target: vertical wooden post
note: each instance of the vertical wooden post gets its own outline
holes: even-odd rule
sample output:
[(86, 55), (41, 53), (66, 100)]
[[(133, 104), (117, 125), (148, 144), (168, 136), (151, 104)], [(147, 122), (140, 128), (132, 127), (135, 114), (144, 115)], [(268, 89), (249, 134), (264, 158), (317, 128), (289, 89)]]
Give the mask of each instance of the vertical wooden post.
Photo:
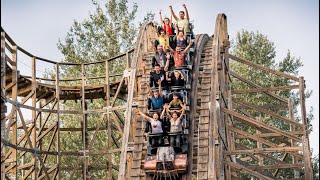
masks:
[[(32, 57), (32, 89), (33, 93), (32, 98), (32, 107), (35, 108), (36, 108), (36, 85), (37, 87), (36, 78), (36, 58), (34, 57)], [(32, 124), (33, 128), (31, 133), (32, 145), (33, 148), (37, 148), (36, 145), (36, 128), (37, 130), (36, 121), (36, 111), (34, 108), (32, 111)], [(33, 156), (34, 171), (32, 173), (32, 179), (37, 179), (37, 160), (36, 156)]]
[(57, 102), (56, 106), (57, 114), (56, 112), (57, 122), (57, 133), (56, 142), (56, 146), (58, 153), (57, 158), (56, 156), (57, 166), (58, 170), (57, 179), (61, 179), (61, 165), (60, 148), (60, 114), (59, 112), (60, 108), (60, 94), (59, 77), (59, 63), (57, 63), (56, 66), (56, 76), (55, 83), (56, 89), (55, 96)]
[(107, 125), (108, 143), (108, 153), (107, 157), (108, 161), (108, 178), (106, 179), (111, 179), (112, 175), (112, 155), (110, 152), (112, 146), (111, 137), (112, 130), (111, 129), (111, 124), (110, 113), (111, 113), (109, 109), (110, 107), (110, 94), (109, 69), (109, 62), (107, 59), (105, 66), (105, 71), (106, 77), (105, 81), (106, 85), (106, 97), (107, 115), (107, 121), (108, 127)]
[(130, 68), (131, 63), (130, 60), (129, 54), (130, 53), (126, 52), (126, 69)]
[[(3, 95), (5, 98), (5, 85), (6, 68), (5, 49), (5, 32), (1, 32), (1, 96)], [(5, 102), (5, 100), (1, 98), (1, 138), (4, 139), (5, 137), (5, 122), (6, 124), (5, 113), (7, 112)], [(5, 148), (1, 143), (1, 180), (4, 180), (5, 178), (5, 162), (4, 160), (6, 152)]]
[[(289, 119), (293, 121), (295, 121), (294, 118), (293, 106), (292, 99), (290, 98), (288, 98), (288, 107)], [(300, 173), (298, 171), (294, 170), (294, 178), (299, 178)], [(295, 125), (290, 124), (290, 132), (295, 131), (296, 129)], [(297, 160), (297, 159), (293, 154), (292, 157), (292, 163), (294, 164), (298, 163)], [(291, 147), (292, 147), (296, 146), (296, 142), (292, 139), (290, 141)]]
[[(17, 82), (18, 77), (18, 73), (17, 68), (18, 64), (17, 59), (17, 46), (15, 45), (13, 46), (13, 50), (12, 61), (16, 64), (12, 66), (12, 81), (14, 84), (14, 86), (12, 88), (12, 101), (17, 102), (17, 98), (18, 80)], [(17, 145), (17, 110), (15, 110), (19, 107), (13, 107), (14, 111), (12, 114), (12, 118), (13, 122), (12, 127), (12, 144)], [(11, 171), (14, 177), (17, 178), (17, 165), (18, 167), (17, 160), (17, 151), (14, 147), (12, 150), (12, 158), (14, 161), (15, 166)], [(10, 131), (10, 127), (9, 125), (7, 131)]]
[(126, 110), (125, 119), (124, 131), (121, 149), (121, 155), (120, 159), (119, 170), (118, 179), (121, 180), (125, 179), (125, 173), (126, 175), (125, 169), (126, 171), (127, 152), (128, 143), (130, 126), (131, 122), (132, 114), (132, 110), (133, 96), (135, 79), (136, 73), (136, 69), (130, 69), (130, 73), (129, 77), (130, 79), (128, 85), (128, 91), (127, 106)]
[(308, 129), (308, 125), (306, 112), (305, 99), (304, 88), (305, 90), (305, 84), (304, 77), (299, 77), (299, 84), (300, 98), (301, 114), (304, 134), (303, 141), (303, 146), (304, 150), (303, 151), (304, 159), (305, 175), (305, 179), (308, 180), (312, 180), (313, 178), (313, 174), (311, 162), (309, 139)]
[(220, 52), (220, 45), (219, 41), (221, 29), (218, 29), (214, 32), (218, 34), (213, 38), (212, 59), (211, 81), (210, 107), (209, 110), (210, 111), (209, 132), (209, 147), (208, 168), (208, 179), (212, 180), (217, 178), (218, 170), (217, 172), (218, 168), (220, 171), (220, 163), (217, 156), (219, 153), (219, 144), (216, 148), (216, 140), (217, 142), (219, 138), (218, 125), (218, 117), (216, 113), (216, 110), (217, 106), (216, 101), (220, 99), (219, 97), (219, 93), (218, 68), (218, 61), (219, 63), (221, 57)]
[(87, 133), (86, 110), (85, 93), (85, 66), (82, 62), (81, 67), (81, 75), (82, 79), (81, 84), (81, 91), (82, 115), (82, 131), (83, 149), (83, 164), (82, 169), (83, 179), (86, 180), (87, 178), (87, 157), (87, 137), (86, 139)]

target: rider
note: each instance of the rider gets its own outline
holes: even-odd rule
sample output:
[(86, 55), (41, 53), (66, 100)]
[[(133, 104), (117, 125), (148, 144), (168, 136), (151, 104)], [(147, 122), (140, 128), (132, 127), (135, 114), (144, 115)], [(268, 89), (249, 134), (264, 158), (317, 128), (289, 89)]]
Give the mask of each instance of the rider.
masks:
[(160, 146), (162, 143), (162, 136), (163, 130), (162, 125), (163, 121), (162, 120), (164, 115), (165, 109), (162, 112), (160, 118), (157, 112), (154, 112), (152, 118), (146, 115), (137, 109), (136, 108), (135, 113), (138, 113), (145, 118), (145, 120), (151, 123), (151, 133), (154, 134), (159, 134), (160, 136), (152, 138), (151, 145), (154, 146), (157, 142)]
[(183, 103), (179, 98), (177, 93), (174, 93), (173, 95), (173, 99), (169, 104), (168, 108), (181, 108)]
[(187, 47), (182, 51), (181, 52), (181, 47), (179, 46), (176, 47), (176, 51), (174, 51), (170, 46), (169, 49), (173, 55), (174, 59), (174, 66), (177, 67), (186, 65), (185, 58), (186, 54), (188, 50), (191, 46), (192, 44), (192, 40)]
[(163, 47), (162, 45), (158, 45), (157, 47), (157, 51), (153, 57), (152, 58), (152, 67), (154, 67), (158, 64), (160, 66), (161, 70), (168, 71), (169, 66), (169, 62), (166, 61), (169, 59), (170, 59), (170, 55), (168, 55), (163, 51)]
[(174, 70), (174, 72), (169, 75), (168, 74), (167, 72), (166, 75), (167, 81), (170, 81), (170, 85), (173, 86), (184, 86), (184, 77), (183, 73), (179, 70)]
[(159, 91), (155, 91), (152, 93), (148, 84), (146, 84), (146, 85), (150, 98), (148, 99), (150, 103), (148, 103), (152, 106), (147, 108), (150, 110), (152, 107), (152, 110), (156, 110), (154, 111), (160, 110), (162, 109), (164, 102), (164, 98), (162, 92), (161, 84), (161, 80), (159, 78), (158, 83), (159, 87)]
[[(182, 31), (185, 29), (186, 33), (190, 33), (191, 32), (189, 26), (189, 14), (185, 4), (184, 4), (182, 5), (185, 11), (186, 12), (182, 11), (179, 12), (179, 16), (180, 18), (177, 17), (174, 12), (172, 8), (172, 6), (169, 6), (171, 13), (174, 18), (177, 22), (178, 28), (177, 30)], [(186, 13), (186, 18), (185, 16)]]
[(172, 14), (170, 19), (167, 17), (163, 18), (165, 19), (163, 21), (162, 15), (162, 11), (160, 10), (159, 15), (160, 13), (161, 30), (162, 28), (169, 37), (169, 42), (170, 46), (173, 46), (173, 40), (174, 32), (174, 28), (172, 22)]
[(179, 117), (178, 116), (177, 112), (173, 112), (171, 117), (169, 110), (169, 107), (165, 105), (164, 108), (165, 106), (167, 116), (170, 120), (170, 133), (178, 133), (170, 136), (170, 145), (173, 146), (174, 146), (175, 143), (177, 147), (180, 147), (180, 135), (182, 132), (182, 124), (185, 128), (186, 127), (186, 123), (184, 122), (182, 118), (185, 112), (186, 105), (183, 105), (182, 107), (182, 111)]
[[(160, 83), (161, 83), (162, 91), (163, 95), (166, 95), (167, 93), (168, 88), (167, 81), (165, 76), (165, 72), (164, 71), (160, 69), (160, 65), (158, 64), (156, 64), (154, 68), (154, 72), (150, 72), (150, 77), (149, 86), (152, 87), (156, 87), (156, 89), (159, 85), (159, 80), (161, 80)], [(167, 62), (169, 65), (168, 61)]]

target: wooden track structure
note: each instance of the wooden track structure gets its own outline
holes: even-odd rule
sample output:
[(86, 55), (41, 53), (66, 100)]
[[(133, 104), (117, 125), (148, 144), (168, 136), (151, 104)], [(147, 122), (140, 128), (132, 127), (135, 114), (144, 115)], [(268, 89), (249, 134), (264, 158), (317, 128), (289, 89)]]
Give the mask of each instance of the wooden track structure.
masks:
[[(151, 58), (154, 52), (152, 40), (157, 36), (152, 24), (146, 23), (140, 29), (135, 48), (116, 57), (101, 62), (73, 64), (53, 61), (35, 56), (18, 46), (2, 28), (1, 35), (1, 179), (90, 179), (92, 172), (99, 171), (108, 175), (103, 179), (151, 179), (144, 174), (143, 166), (147, 143), (144, 135), (145, 121), (133, 113), (134, 107), (146, 112), (146, 89), (142, 84), (148, 80), (151, 69)], [(239, 180), (243, 174), (262, 180), (280, 179), (279, 174), (283, 169), (287, 169), (294, 174), (293, 180), (312, 180), (312, 173), (304, 92), (305, 84), (303, 77), (295, 77), (229, 54), (229, 44), (226, 14), (219, 14), (216, 19), (214, 35), (198, 34), (195, 40), (196, 50), (193, 63), (190, 115), (188, 171), (181, 179)], [(263, 87), (235, 73), (229, 65), (231, 60), (287, 79), (293, 82), (291, 86)], [(239, 99), (236, 95), (249, 93), (264, 94), (274, 98), (280, 103), (260, 106)], [(294, 117), (292, 100), (281, 96), (275, 92), (292, 90), (296, 89), (300, 96), (301, 122)], [(61, 133), (81, 133), (81, 148), (70, 150), (64, 150), (61, 137)], [(41, 61), (54, 65), (55, 79), (37, 77), (36, 68)], [(258, 112), (290, 126), (290, 131), (279, 128), (260, 120), (249, 112)], [(73, 79), (61, 79), (62, 66), (78, 66), (81, 76)], [(31, 76), (20, 75), (20, 53), (28, 57), (31, 63)], [(64, 127), (60, 119), (66, 115), (77, 116), (81, 119), (76, 127)], [(105, 76), (89, 77), (88, 70), (92, 64), (105, 66)], [(112, 76), (110, 66), (113, 61), (120, 61), (125, 66), (122, 74)], [(107, 137), (106, 147), (95, 148), (95, 141), (99, 133)], [(88, 105), (97, 98), (104, 101), (104, 107), (100, 109), (88, 109)], [(64, 109), (63, 102), (74, 101), (79, 104), (80, 109), (74, 110)], [(236, 81), (240, 81), (248, 85), (246, 89), (232, 89), (232, 83)], [(98, 119), (94, 127), (88, 127), (88, 117), (95, 114)], [(74, 166), (65, 166), (64, 157), (74, 157)], [(282, 116), (273, 112), (273, 108), (282, 108), (289, 116)], [(77, 81), (78, 85), (73, 86), (63, 85), (64, 81)], [(244, 125), (254, 129), (252, 134), (241, 130)], [(243, 144), (244, 140), (252, 142), (251, 148)], [(92, 79), (100, 79), (100, 84), (90, 83)], [(119, 100), (126, 103), (115, 103)], [(267, 160), (270, 165), (264, 165)], [(26, 109), (32, 113), (25, 113)], [(47, 161), (51, 157), (51, 164)]]

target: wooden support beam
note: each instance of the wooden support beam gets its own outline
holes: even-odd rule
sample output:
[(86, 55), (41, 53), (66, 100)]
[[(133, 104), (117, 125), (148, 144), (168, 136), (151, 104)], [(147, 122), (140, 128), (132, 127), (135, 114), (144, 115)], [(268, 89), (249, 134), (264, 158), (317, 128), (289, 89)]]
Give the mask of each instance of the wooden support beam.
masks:
[(253, 170), (253, 171), (262, 170), (266, 170), (281, 169), (285, 169), (300, 168), (304, 167), (304, 164), (302, 163), (298, 163), (300, 164), (280, 164), (272, 165), (256, 166), (247, 166), (247, 168)]
[(298, 89), (299, 87), (299, 85), (290, 85), (288, 86), (284, 86), (268, 87), (259, 88), (247, 89), (242, 89), (232, 90), (232, 93), (235, 94), (240, 94), (253, 93), (266, 92), (270, 91), (287, 90)]
[[(255, 135), (250, 134), (242, 131), (241, 130), (234, 127), (229, 126), (229, 130), (230, 130), (238, 134), (240, 134), (246, 137), (254, 140), (261, 143), (269, 146), (273, 148), (282, 147), (282, 146), (275, 144), (262, 138), (260, 138)], [(290, 153), (300, 158), (304, 157), (303, 156), (297, 153), (293, 152)]]
[(270, 68), (259, 64), (254, 63), (250, 61), (237, 57), (233, 55), (229, 54), (229, 57), (234, 60), (239, 62), (253, 67), (258, 68), (267, 72), (284, 77), (285, 78), (293, 80), (298, 82), (299, 80), (299, 78), (284, 73)]
[(224, 152), (224, 155), (228, 155), (245, 154), (251, 154), (264, 153), (281, 152), (295, 152), (303, 150), (303, 147), (299, 147), (300, 146), (296, 147), (284, 147), (268, 148), (252, 149), (240, 150), (236, 150), (228, 151)]
[(231, 162), (225, 162), (226, 165), (227, 163), (227, 165), (240, 170), (240, 171), (244, 171), (251, 175), (264, 180), (273, 180), (273, 179), (261, 174), (246, 167), (237, 163)]
[(286, 117), (284, 117), (280, 115), (274, 113), (266, 109), (258, 107), (258, 106), (245, 102), (235, 98), (232, 98), (233, 102), (237, 103), (250, 108), (263, 113), (271, 116), (278, 119), (289, 123), (290, 124), (292, 124), (297, 126), (301, 126), (303, 125)]
[[(255, 155), (264, 156), (262, 157), (267, 158), (272, 161), (278, 164), (290, 164), (284, 161), (282, 161), (270, 155), (262, 153), (258, 153)], [(237, 143), (236, 142), (236, 147), (241, 149), (243, 150), (248, 149), (248, 148), (244, 146)], [(304, 172), (304, 170), (297, 168), (293, 168), (296, 170), (302, 173)]]
[(241, 120), (246, 123), (247, 122), (255, 126), (264, 128), (265, 129), (270, 130), (270, 131), (278, 133), (284, 136), (295, 140), (299, 142), (302, 142), (302, 139), (298, 138), (298, 137), (291, 134), (290, 133), (271, 126), (269, 125), (267, 125), (261, 122), (256, 121), (256, 120), (245, 116), (236, 112), (225, 108), (221, 108), (222, 111), (231, 115), (235, 117), (239, 118), (239, 120)]
[[(243, 82), (244, 82), (253, 87), (257, 88), (261, 88), (263, 87), (243, 77), (232, 71), (230, 71), (231, 76), (232, 76), (238, 79)], [(288, 100), (287, 99), (276, 94), (272, 92), (267, 92), (269, 91), (265, 92), (264, 90), (264, 93), (269, 95), (285, 103), (287, 103)]]

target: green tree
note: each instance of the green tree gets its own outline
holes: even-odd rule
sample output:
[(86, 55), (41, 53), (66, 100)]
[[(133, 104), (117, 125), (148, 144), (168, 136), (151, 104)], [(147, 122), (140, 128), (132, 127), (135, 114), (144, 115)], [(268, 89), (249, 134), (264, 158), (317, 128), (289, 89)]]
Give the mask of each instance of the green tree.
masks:
[(315, 180), (319, 180), (319, 154), (314, 156), (313, 156), (312, 160), (313, 174), (313, 179)]
[[(106, 60), (128, 50), (133, 47), (135, 38), (137, 34), (137, 29), (133, 21), (134, 21), (137, 10), (137, 4), (133, 5), (132, 10), (129, 10), (127, 0), (109, 0), (103, 5), (100, 4), (93, 0), (92, 3), (95, 8), (94, 12), (89, 14), (88, 18), (81, 22), (75, 20), (69, 31), (64, 39), (58, 41), (58, 47), (64, 56), (63, 62), (74, 63), (94, 62)], [(62, 151), (78, 151), (83, 149), (82, 136), (82, 131), (61, 132), (61, 146)], [(60, 115), (60, 119), (62, 123), (61, 127), (66, 128), (82, 128), (82, 115)], [(81, 78), (81, 66), (60, 66), (60, 79), (69, 78)], [(86, 67), (85, 72), (86, 77), (92, 77), (105, 76), (105, 63), (91, 65)], [(106, 131), (99, 131), (96, 138), (92, 149), (97, 150), (103, 150), (107, 145), (107, 138)], [(126, 64), (125, 58), (113, 61), (109, 64), (110, 75), (122, 73)], [(69, 156), (62, 156), (62, 166), (70, 166), (82, 164), (81, 158)], [(82, 110), (81, 101), (65, 101), (59, 107), (63, 109)], [(104, 99), (96, 99), (91, 101), (89, 100), (86, 101), (87, 109), (102, 109), (105, 105)], [(87, 118), (88, 128), (94, 128), (97, 126), (100, 114), (91, 114)], [(107, 171), (98, 171), (90, 170), (90, 176), (93, 178), (103, 178), (107, 177)], [(88, 80), (88, 84), (104, 84), (105, 78)], [(63, 82), (61, 81), (60, 85), (81, 85), (79, 81), (71, 81)], [(106, 165), (107, 160), (104, 156), (98, 161), (97, 165)], [(69, 179), (71, 172), (62, 172), (63, 179)], [(119, 154), (114, 156), (112, 161), (116, 164), (119, 160)], [(96, 155), (89, 158), (90, 163), (96, 160)], [(88, 133), (89, 141), (94, 132), (94, 130)], [(103, 119), (102, 127), (105, 127), (106, 120)], [(116, 138), (119, 138), (119, 134), (115, 134)], [(82, 174), (79, 171), (74, 174)], [(116, 81), (116, 79), (111, 79), (111, 81)], [(55, 76), (52, 72), (51, 77)], [(54, 158), (50, 160), (55, 162)]]
[[(244, 58), (253, 62), (294, 76), (298, 76), (299, 68), (303, 66), (301, 59), (291, 55), (290, 51), (288, 51), (286, 56), (280, 61), (276, 63), (276, 48), (273, 42), (272, 42), (264, 35), (258, 32), (251, 32), (243, 30), (237, 33), (236, 39), (232, 43), (231, 53), (238, 57)], [(293, 85), (292, 81), (270, 73), (236, 62), (232, 62), (231, 67), (232, 71), (253, 82), (263, 87), (284, 86)], [(267, 105), (284, 105), (281, 101), (262, 93), (250, 93), (246, 94), (238, 94), (233, 96), (236, 98), (258, 106)], [(271, 126), (277, 127), (277, 128), (288, 131), (290, 127), (288, 123), (281, 121), (270, 116), (253, 110), (246, 110), (246, 112), (253, 116), (258, 117), (265, 123)], [(295, 120), (297, 121), (301, 121), (298, 110), (299, 96), (296, 92), (290, 91), (277, 91), (276, 94), (287, 98), (291, 97), (293, 101)], [(248, 147), (254, 148), (257, 146), (256, 142), (248, 139), (241, 140), (237, 140), (237, 142)], [(232, 88), (235, 89), (246, 89), (249, 87), (246, 83), (238, 81), (233, 81)], [(280, 170), (278, 176), (280, 178), (293, 178), (293, 171)], [(242, 130), (252, 134), (256, 133), (255, 129), (249, 126), (237, 125)], [(272, 112), (285, 117), (288, 116), (288, 112), (280, 109), (273, 109)], [(312, 108), (308, 114), (309, 123), (313, 119)], [(268, 140), (279, 144), (278, 140), (274, 138), (269, 138)], [(306, 98), (309, 98), (312, 92), (310, 91), (306, 91)], [(273, 156), (281, 157), (283, 153), (274, 153)], [(273, 164), (265, 158), (264, 160), (264, 164)], [(292, 161), (290, 155), (285, 161), (290, 162)], [(251, 179), (247, 176), (243, 175), (242, 179)], [(271, 174), (271, 172), (263, 171), (267, 174)], [(257, 163), (256, 161), (252, 160), (251, 163)]]

